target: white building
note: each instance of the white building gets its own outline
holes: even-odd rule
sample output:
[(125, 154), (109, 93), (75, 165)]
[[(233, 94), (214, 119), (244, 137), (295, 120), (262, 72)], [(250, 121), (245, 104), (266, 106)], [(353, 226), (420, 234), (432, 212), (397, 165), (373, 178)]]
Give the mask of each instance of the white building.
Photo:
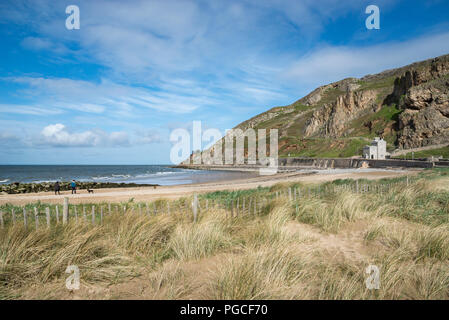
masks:
[(363, 158), (368, 159), (385, 159), (389, 155), (386, 151), (386, 141), (381, 138), (376, 137), (371, 143), (371, 145), (368, 145), (363, 148)]

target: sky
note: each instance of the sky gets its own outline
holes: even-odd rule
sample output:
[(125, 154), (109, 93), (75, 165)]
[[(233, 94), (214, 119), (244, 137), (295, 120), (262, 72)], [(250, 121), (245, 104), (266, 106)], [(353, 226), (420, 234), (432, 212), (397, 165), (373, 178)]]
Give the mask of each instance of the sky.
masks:
[[(0, 9), (0, 164), (169, 164), (172, 144), (169, 139), (170, 133), (177, 128), (191, 130), (193, 121), (201, 121), (202, 129), (215, 128), (222, 132), (272, 107), (289, 105), (319, 86), (348, 77), (359, 77), (449, 53), (449, 0), (414, 1), (386, 0), (357, 1), (351, 0), (231, 0), (85, 1), (35, 0), (31, 1), (1, 0)], [(80, 28), (69, 30), (66, 26), (66, 7), (75, 4), (80, 10)], [(368, 5), (376, 5), (380, 10), (380, 29), (367, 29), (365, 21), (369, 16), (365, 11)]]

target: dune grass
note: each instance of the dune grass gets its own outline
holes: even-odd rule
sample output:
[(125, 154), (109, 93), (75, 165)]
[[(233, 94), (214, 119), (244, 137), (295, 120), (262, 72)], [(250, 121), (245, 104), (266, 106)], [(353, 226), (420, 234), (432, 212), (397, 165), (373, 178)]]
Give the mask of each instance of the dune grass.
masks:
[[(221, 206), (202, 207), (197, 223), (193, 222), (190, 213), (178, 209), (173, 202), (171, 214), (141, 214), (135, 209), (104, 216), (103, 224), (92, 224), (81, 219), (77, 224), (72, 220), (66, 225), (59, 224), (51, 228), (25, 229), (20, 223), (0, 230), (0, 299), (116, 299), (136, 298), (159, 299), (449, 299), (449, 191), (443, 187), (449, 183), (449, 177), (438, 172), (426, 172), (407, 185), (404, 180), (383, 180), (376, 183), (393, 185), (388, 192), (357, 193), (349, 188), (332, 188), (355, 181), (341, 181), (310, 186), (314, 190), (291, 202), (285, 189), (299, 185), (280, 184), (270, 188), (261, 188), (243, 192), (219, 192), (203, 195), (201, 199), (235, 200), (240, 197), (269, 197), (257, 213), (245, 211), (233, 217)], [(65, 288), (66, 270), (67, 265), (78, 265), (81, 276), (81, 290), (71, 292)], [(365, 271), (368, 265), (377, 265), (380, 272), (380, 290), (369, 290), (365, 284), (368, 275)], [(321, 193), (315, 190), (327, 190)]]

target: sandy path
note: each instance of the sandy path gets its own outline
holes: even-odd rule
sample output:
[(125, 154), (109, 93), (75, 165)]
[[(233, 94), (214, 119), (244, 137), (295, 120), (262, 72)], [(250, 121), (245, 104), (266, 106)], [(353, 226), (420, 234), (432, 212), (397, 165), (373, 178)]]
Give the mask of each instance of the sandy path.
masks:
[(60, 196), (56, 196), (51, 192), (47, 192), (28, 194), (6, 195), (0, 195), (0, 204), (4, 204), (9, 203), (17, 205), (21, 205), (37, 201), (48, 203), (61, 203), (63, 196), (68, 196), (71, 203), (84, 203), (117, 202), (126, 201), (132, 198), (137, 201), (152, 200), (162, 198), (168, 198), (173, 199), (188, 196), (194, 193), (203, 193), (224, 190), (236, 190), (257, 188), (259, 186), (264, 187), (268, 187), (281, 182), (293, 182), (314, 183), (348, 178), (357, 179), (374, 179), (389, 178), (409, 174), (415, 174), (418, 170), (379, 170), (373, 171), (361, 169), (357, 169), (350, 172), (321, 172), (318, 174), (307, 174), (299, 172), (281, 173), (271, 176), (262, 176), (246, 179), (227, 181), (221, 181), (187, 185), (167, 186), (162, 186), (155, 189), (152, 187), (130, 188), (101, 189), (95, 190), (95, 194), (87, 194), (85, 190), (79, 190), (77, 195), (73, 195), (68, 191), (62, 192)]

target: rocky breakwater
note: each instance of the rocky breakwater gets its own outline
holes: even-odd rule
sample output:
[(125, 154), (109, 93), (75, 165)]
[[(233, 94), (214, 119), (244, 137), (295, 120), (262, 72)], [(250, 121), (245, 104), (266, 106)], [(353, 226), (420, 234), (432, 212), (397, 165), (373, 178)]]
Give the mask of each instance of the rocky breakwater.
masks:
[[(41, 183), (20, 183), (16, 182), (10, 184), (0, 185), (0, 194), (14, 194), (33, 193), (49, 191), (54, 191), (54, 183), (47, 182)], [(117, 188), (140, 187), (149, 186), (155, 187), (159, 185), (155, 184), (146, 184), (124, 183), (95, 182), (77, 182), (77, 188), (78, 190), (110, 188)], [(60, 191), (66, 191), (71, 190), (70, 186), (70, 182), (60, 182)]]

